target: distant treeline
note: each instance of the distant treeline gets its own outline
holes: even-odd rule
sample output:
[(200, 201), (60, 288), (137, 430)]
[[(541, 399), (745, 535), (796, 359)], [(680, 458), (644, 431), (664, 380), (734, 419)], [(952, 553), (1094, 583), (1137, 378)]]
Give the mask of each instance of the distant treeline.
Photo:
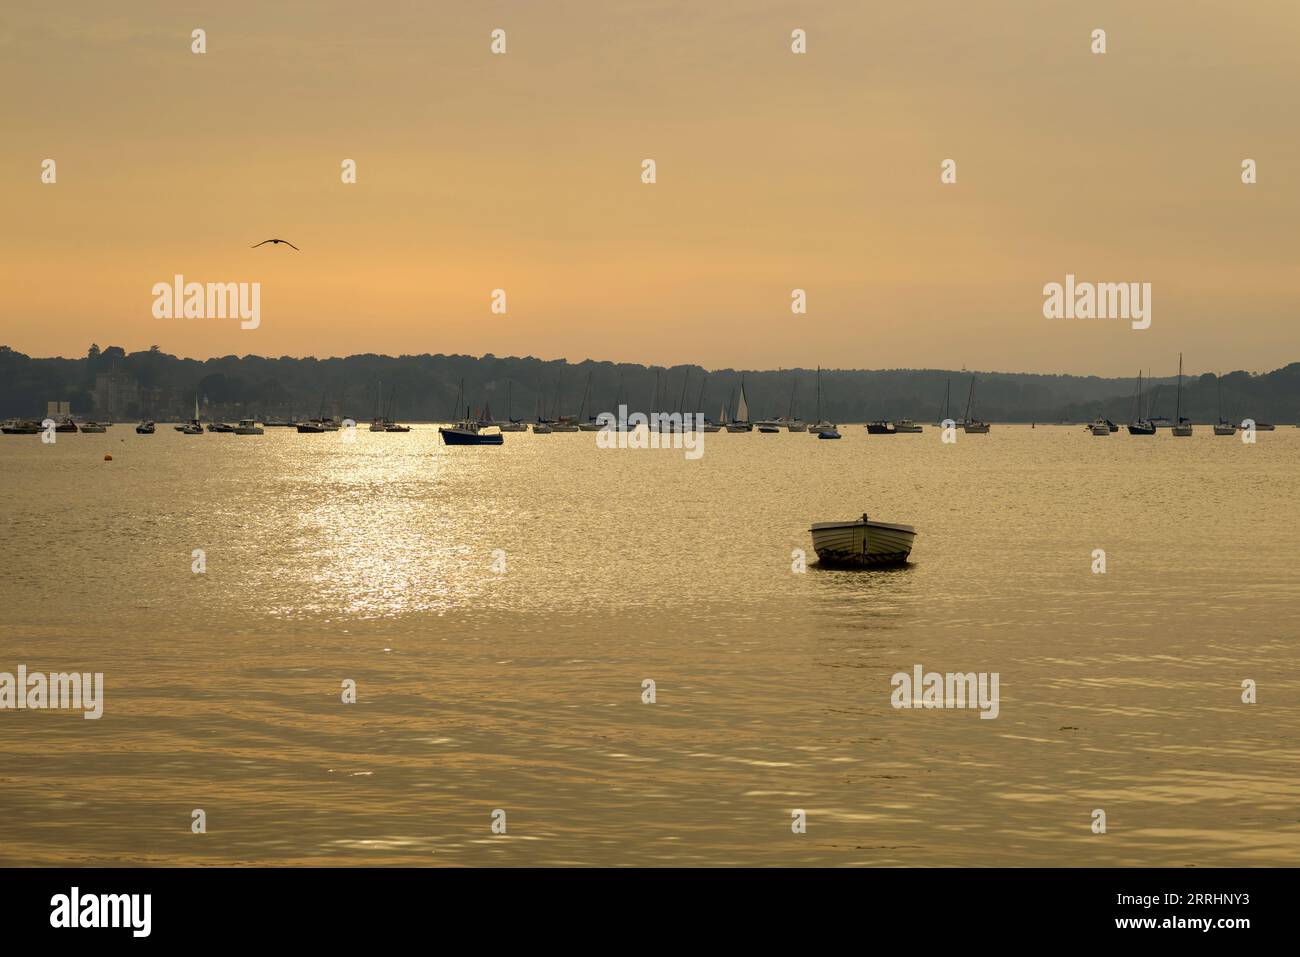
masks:
[[(333, 415), (366, 421), (386, 406), (394, 419), (443, 421), (452, 417), (462, 379), (466, 403), (476, 409), (488, 404), (496, 418), (577, 415), (590, 379), (585, 416), (615, 410), (616, 398), (635, 411), (702, 411), (714, 420), (725, 403), (732, 416), (742, 379), (752, 420), (794, 414), (811, 421), (817, 414), (817, 377), (815, 369), (767, 371), (705, 370), (698, 366), (660, 367), (586, 360), (578, 363), (533, 358), (429, 354), (393, 357), (368, 354), (329, 359), (249, 356), (200, 360), (180, 358), (153, 349), (133, 353), (94, 346), (81, 358), (33, 358), (0, 345), (0, 417), (42, 417), (48, 400), (70, 401), (74, 414), (103, 415), (111, 381), (119, 414), (157, 418), (189, 417), (197, 392), (205, 415), (222, 418)], [(960, 420), (975, 376), (974, 414), (987, 420), (1028, 422), (1087, 421), (1102, 415), (1123, 423), (1132, 417), (1135, 379), (938, 370), (822, 370), (823, 416), (842, 423), (907, 417), (924, 422), (938, 421), (949, 388), (949, 414)], [(1300, 362), (1263, 375), (1235, 371), (1222, 377), (1222, 409), (1226, 418), (1292, 423), (1300, 416)], [(1183, 380), (1183, 413), (1201, 423), (1219, 417), (1219, 387), (1213, 374)], [(1154, 414), (1174, 417), (1175, 376), (1146, 383)]]

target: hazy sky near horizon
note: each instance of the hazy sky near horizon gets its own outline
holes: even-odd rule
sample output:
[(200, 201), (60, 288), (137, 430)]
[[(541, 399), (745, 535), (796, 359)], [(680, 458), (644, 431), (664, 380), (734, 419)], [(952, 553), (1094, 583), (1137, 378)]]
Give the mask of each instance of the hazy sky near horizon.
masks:
[[(1274, 368), (1300, 358), (1296, 272), (1300, 202), (1300, 5), (1291, 0), (1232, 5), (1193, 0), (1130, 2), (911, 0), (901, 3), (555, 0), (551, 2), (187, 2), (59, 3), (7, 0), (0, 22), (0, 204), (7, 227), (0, 236), (0, 342), (33, 355), (83, 355), (91, 342), (194, 356), (457, 352), (735, 367), (936, 367), (1115, 375), (1173, 372), (1182, 350), (1189, 371)], [(1123, 320), (1045, 320), (1042, 287), (1070, 273), (1082, 281), (1152, 283), (1152, 327), (1138, 332)], [(243, 331), (236, 320), (154, 318), (152, 287), (180, 273), (189, 281), (261, 283), (261, 326)], [(791, 314), (793, 288), (807, 290), (808, 314)], [(1244, 158), (1258, 162), (1258, 184), (1240, 182)], [(507, 54), (490, 53), (492, 29), (506, 30)], [(1090, 32), (1106, 29), (1108, 53), (1092, 54)], [(940, 163), (956, 160), (957, 184), (940, 184)], [(790, 52), (792, 29), (807, 31), (807, 54)], [(495, 288), (507, 291), (507, 315), (488, 309)], [(340, 182), (342, 160), (357, 161), (357, 184)], [(641, 183), (642, 159), (657, 161), (657, 183)], [(43, 159), (57, 161), (57, 183), (41, 183)], [(206, 30), (207, 53), (191, 53), (193, 29)], [(248, 248), (271, 236), (300, 245)]]

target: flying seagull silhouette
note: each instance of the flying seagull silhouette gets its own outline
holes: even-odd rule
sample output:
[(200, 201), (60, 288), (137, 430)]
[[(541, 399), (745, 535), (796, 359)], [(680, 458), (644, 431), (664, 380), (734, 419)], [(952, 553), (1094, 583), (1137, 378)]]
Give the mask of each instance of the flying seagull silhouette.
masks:
[(299, 248), (286, 240), (275, 238), (262, 241), (261, 243), (255, 244), (251, 248), (256, 248), (267, 243), (279, 244), (283, 243), (290, 246), (292, 248), (297, 251)]

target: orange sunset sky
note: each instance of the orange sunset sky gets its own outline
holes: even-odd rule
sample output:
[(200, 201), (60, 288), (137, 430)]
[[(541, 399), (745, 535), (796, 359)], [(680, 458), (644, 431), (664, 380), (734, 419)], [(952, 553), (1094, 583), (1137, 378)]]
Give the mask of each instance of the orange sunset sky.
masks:
[[(1271, 369), (1300, 358), (1296, 256), (1300, 238), (1300, 3), (907, 0), (899, 3), (558, 0), (551, 2), (6, 2), (0, 27), (3, 145), (0, 149), (0, 342), (33, 355), (83, 355), (91, 342), (195, 356), (455, 352), (737, 367), (934, 367), (1132, 375), (1140, 366), (1171, 375), (1182, 350), (1190, 370)], [(1152, 328), (1135, 332), (1123, 321), (1047, 321), (1041, 288), (1070, 273), (1085, 281), (1152, 283)], [(242, 332), (235, 320), (154, 319), (151, 286), (178, 273), (193, 281), (261, 282), (261, 327)], [(808, 315), (791, 315), (791, 289), (807, 289)], [(489, 312), (492, 289), (507, 290), (507, 315)], [(1241, 183), (1242, 159), (1258, 161), (1258, 184)], [(1106, 29), (1108, 53), (1090, 53), (1091, 30)], [(957, 160), (957, 184), (939, 183), (943, 159)], [(790, 52), (792, 29), (807, 30), (808, 53)], [(490, 53), (492, 29), (506, 30), (507, 54)], [(658, 183), (641, 183), (642, 159), (656, 160)], [(358, 183), (340, 182), (342, 160), (357, 161)], [(193, 29), (207, 31), (207, 53), (191, 53)], [(41, 162), (57, 161), (57, 183), (41, 183)], [(250, 248), (270, 236), (301, 246)]]

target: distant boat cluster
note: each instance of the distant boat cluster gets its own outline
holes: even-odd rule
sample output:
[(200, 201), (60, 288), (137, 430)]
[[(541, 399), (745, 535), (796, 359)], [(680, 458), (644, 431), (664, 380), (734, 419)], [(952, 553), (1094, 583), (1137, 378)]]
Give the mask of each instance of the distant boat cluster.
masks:
[[(631, 416), (644, 421), (645, 425), (633, 425), (610, 414), (585, 416), (591, 391), (590, 374), (578, 415), (543, 416), (541, 409), (532, 423), (508, 414), (506, 419), (494, 419), (488, 406), (474, 413), (464, 403), (464, 381), (458, 392), (455, 415), (465, 414), (450, 425), (438, 428), (444, 443), (451, 445), (503, 445), (503, 433), (531, 431), (539, 435), (568, 432), (631, 431), (641, 427), (661, 432), (804, 433), (829, 441), (842, 438), (838, 426), (822, 414), (821, 368), (817, 369), (817, 418), (810, 424), (795, 413), (796, 386), (792, 386), (787, 414), (752, 422), (743, 379), (714, 421), (699, 413), (684, 413), (686, 386), (674, 412), (659, 411)], [(197, 393), (192, 418), (173, 427), (182, 434), (225, 433), (240, 435), (263, 435), (266, 428), (290, 428), (301, 434), (319, 434), (357, 426), (355, 421), (324, 415), (324, 396), (321, 410), (314, 418), (241, 419), (234, 423), (201, 420)], [(1175, 419), (1153, 414), (1154, 397), (1144, 393), (1142, 373), (1137, 378), (1132, 417), (1126, 428), (1131, 435), (1154, 435), (1162, 428), (1181, 438), (1193, 435), (1193, 423), (1181, 411), (1182, 359), (1180, 354)], [(989, 434), (990, 424), (974, 414), (975, 379), (972, 375), (963, 417), (952, 418), (950, 381), (947, 385), (936, 428), (959, 428), (969, 434)], [(919, 434), (925, 427), (908, 417), (896, 421), (879, 419), (864, 424), (869, 435)], [(55, 433), (104, 433), (112, 422), (76, 421), (69, 414), (52, 421)], [(392, 394), (369, 423), (369, 432), (408, 433), (412, 428), (391, 418)], [(2, 434), (40, 434), (50, 421), (10, 419), (0, 424)], [(1101, 415), (1085, 427), (1095, 436), (1106, 436), (1119, 431), (1122, 426)], [(1222, 393), (1220, 388), (1219, 418), (1213, 429), (1215, 435), (1234, 435), (1239, 428), (1222, 413)], [(146, 419), (134, 427), (137, 434), (155, 434), (157, 422)], [(665, 405), (661, 380), (648, 407), (662, 410)], [(1256, 421), (1252, 427), (1258, 431), (1274, 431), (1274, 424)], [(623, 409), (621, 384), (613, 408)], [(560, 388), (557, 384), (555, 407), (560, 408)], [(704, 386), (702, 382), (697, 406), (703, 402)], [(512, 398), (512, 382), (507, 395), (508, 406)]]
[[(795, 415), (797, 383), (792, 385), (787, 414), (757, 421), (751, 421), (743, 376), (739, 388), (721, 408), (716, 421), (699, 414), (683, 412), (688, 381), (683, 379), (682, 392), (676, 411), (644, 413), (645, 427), (662, 432), (748, 433), (773, 434), (783, 431), (809, 434), (823, 440), (836, 440), (842, 437), (837, 424), (828, 420), (822, 413), (821, 370), (817, 369), (817, 418), (812, 424)], [(529, 423), (511, 416), (504, 420), (493, 420), (489, 410), (472, 416), (465, 406), (465, 416), (453, 426), (439, 429), (446, 444), (469, 445), (503, 445), (503, 433), (527, 431)], [(591, 375), (578, 414), (544, 418), (540, 412), (530, 428), (534, 434), (628, 429), (626, 421), (614, 422), (612, 415), (584, 417), (590, 395)], [(865, 425), (868, 434), (914, 434), (923, 432), (923, 426), (906, 417), (898, 421), (876, 420)], [(975, 383), (972, 377), (965, 418), (953, 424), (969, 433), (984, 434), (989, 433), (989, 424), (971, 415)], [(664, 409), (663, 382), (657, 379), (655, 393), (648, 406), (652, 409)], [(623, 408), (621, 385), (612, 407)], [(703, 406), (704, 385), (702, 381), (696, 407)], [(456, 409), (462, 408), (464, 393), (462, 381)], [(944, 417), (948, 411), (950, 389), (945, 398)], [(556, 404), (558, 408), (560, 387), (557, 382)]]
[[(1144, 406), (1143, 382), (1142, 373), (1138, 376), (1134, 399), (1133, 416), (1126, 428), (1130, 435), (1155, 435), (1158, 429), (1167, 428), (1174, 437), (1189, 437), (1193, 435), (1193, 423), (1181, 413), (1182, 357), (1180, 353), (1175, 416), (1173, 420), (1153, 414), (1151, 407), (1154, 398), (1148, 395)], [(1236, 433), (1238, 427), (1223, 416), (1221, 381), (1218, 390), (1218, 422), (1212, 427), (1216, 436), (1230, 436)], [(1087, 427), (1093, 436), (1106, 436), (1119, 431), (1119, 425), (1107, 418), (1099, 417)], [(1265, 422), (1254, 422), (1255, 431), (1275, 431), (1275, 425)]]

